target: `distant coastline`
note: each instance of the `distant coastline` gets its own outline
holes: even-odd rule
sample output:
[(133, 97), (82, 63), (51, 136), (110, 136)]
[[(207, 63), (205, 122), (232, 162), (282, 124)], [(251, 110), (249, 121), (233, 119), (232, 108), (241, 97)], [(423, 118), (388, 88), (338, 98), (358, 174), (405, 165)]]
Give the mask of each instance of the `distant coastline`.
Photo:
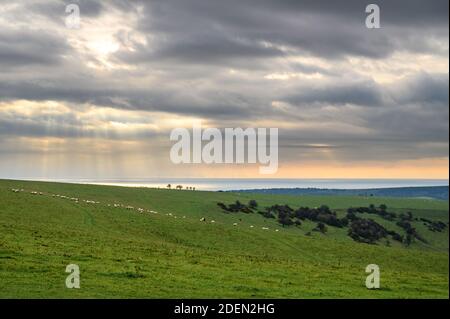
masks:
[(383, 197), (393, 197), (416, 198), (448, 200), (449, 198), (449, 186), (433, 186), (429, 187), (407, 187), (385, 188), (363, 189), (332, 189), (310, 188), (282, 188), (260, 189), (256, 189), (234, 190), (234, 192), (261, 193), (267, 194), (300, 195), (311, 195), (346, 196)]

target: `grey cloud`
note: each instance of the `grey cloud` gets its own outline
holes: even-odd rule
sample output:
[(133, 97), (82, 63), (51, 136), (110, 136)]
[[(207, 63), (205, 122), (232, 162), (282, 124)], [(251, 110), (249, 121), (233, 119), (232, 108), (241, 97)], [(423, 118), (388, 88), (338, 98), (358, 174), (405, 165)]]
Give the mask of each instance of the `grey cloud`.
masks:
[(312, 88), (305, 88), (299, 90), (302, 91), (285, 99), (290, 103), (296, 105), (316, 103), (322, 103), (331, 105), (352, 104), (366, 106), (379, 106), (384, 104), (383, 97), (383, 91), (375, 82), (367, 82), (347, 83), (335, 83), (322, 86), (324, 87)]
[(290, 65), (293, 70), (294, 71), (306, 74), (317, 74), (332, 75), (336, 76), (337, 74), (336, 73), (318, 66), (314, 65), (309, 65), (302, 63), (297, 62)]
[(227, 93), (221, 96), (218, 92), (203, 92), (201, 96), (195, 96), (174, 90), (162, 88), (158, 90), (152, 89), (143, 89), (139, 90), (108, 87), (101, 83), (78, 83), (79, 86), (74, 86), (74, 82), (29, 82), (22, 82), (0, 83), (0, 100), (5, 101), (19, 99), (42, 101), (51, 100), (82, 104), (91, 104), (122, 109), (134, 110), (157, 111), (176, 114), (193, 115), (216, 118), (233, 118), (250, 115), (252, 111), (252, 105), (243, 94)]
[(50, 66), (55, 65), (61, 62), (62, 54), (68, 51), (69, 48), (65, 40), (57, 36), (50, 34), (44, 30), (29, 30), (13, 31), (6, 29), (0, 30), (0, 64), (3, 70), (13, 67), (20, 67), (32, 65)]
[(181, 60), (193, 63), (205, 64), (231, 61), (237, 58), (243, 59), (244, 58), (254, 59), (275, 57), (285, 55), (282, 51), (276, 48), (270, 47), (266, 47), (260, 43), (255, 43), (254, 41), (235, 39), (219, 35), (205, 34), (207, 35), (196, 35), (185, 39), (181, 38), (166, 45), (159, 46), (154, 50), (146, 53), (145, 48), (137, 54), (119, 54), (118, 57), (126, 60), (129, 59), (135, 62), (167, 61), (177, 61)]
[(58, 21), (63, 21), (67, 14), (65, 11), (66, 6), (70, 4), (77, 4), (80, 9), (80, 13), (81, 17), (95, 18), (102, 14), (105, 10), (104, 9), (104, 3), (99, 0), (58, 0), (54, 1), (44, 2), (31, 3), (26, 9), (41, 15), (53, 20)]
[(149, 35), (149, 47), (140, 47), (137, 54), (122, 53), (117, 56), (129, 62), (150, 62), (157, 57), (171, 57), (187, 63), (212, 63), (232, 65), (238, 60), (246, 60), (250, 64), (259, 62), (246, 59), (252, 54), (255, 59), (259, 57), (284, 56), (285, 52), (269, 47), (261, 47), (259, 43), (264, 42), (294, 49), (296, 54), (311, 54), (331, 58), (341, 58), (354, 55), (375, 58), (383, 58), (398, 50), (426, 52), (435, 52), (439, 49), (433, 41), (428, 41), (431, 35), (448, 38), (448, 1), (436, 0), (424, 7), (422, 1), (381, 1), (383, 28), (378, 30), (368, 30), (365, 26), (365, 3), (360, 1), (333, 2), (329, 1), (250, 1), (230, 1), (224, 2), (193, 0), (155, 0), (150, 2), (143, 2), (145, 9), (139, 27), (141, 31)]
[(148, 128), (129, 132), (122, 132), (112, 129), (98, 129), (92, 126), (84, 127), (83, 123), (73, 117), (73, 115), (66, 115), (62, 117), (60, 116), (36, 117), (30, 118), (0, 119), (0, 135), (9, 136), (45, 137), (72, 138), (100, 138), (112, 140), (146, 140), (160, 136), (162, 134), (156, 130)]
[(429, 74), (422, 72), (400, 84), (400, 85), (393, 87), (392, 94), (398, 103), (417, 103), (421, 102), (430, 103), (440, 103), (448, 108), (449, 98), (449, 74)]

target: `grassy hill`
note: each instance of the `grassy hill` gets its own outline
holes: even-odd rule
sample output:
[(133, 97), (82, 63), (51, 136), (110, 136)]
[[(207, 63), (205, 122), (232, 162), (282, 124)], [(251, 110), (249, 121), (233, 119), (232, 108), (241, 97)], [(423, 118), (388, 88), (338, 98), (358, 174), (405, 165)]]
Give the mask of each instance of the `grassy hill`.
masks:
[[(428, 242), (415, 241), (408, 248), (397, 242), (388, 247), (382, 242), (372, 245), (355, 242), (347, 234), (347, 229), (329, 226), (326, 234), (311, 232), (316, 223), (306, 221), (300, 226), (281, 227), (275, 219), (267, 219), (258, 214), (226, 213), (217, 206), (217, 202), (232, 203), (237, 200), (246, 203), (253, 198), (261, 207), (287, 203), (293, 207), (327, 205), (341, 215), (351, 206), (387, 205), (390, 211), (398, 213), (412, 211), (413, 216), (448, 222), (448, 202), (428, 199), (415, 199), (333, 196), (299, 196), (166, 190), (0, 180), (0, 298), (270, 298), (448, 298), (448, 227), (442, 232), (431, 232), (420, 222), (412, 223)], [(365, 286), (365, 269), (368, 264), (379, 264), (381, 272), (381, 290), (368, 290)], [(66, 289), (65, 284), (65, 267), (69, 264), (78, 264), (81, 272), (81, 289)], [(370, 216), (381, 224), (401, 232), (395, 224), (375, 216)], [(24, 189), (16, 193), (10, 189)]]

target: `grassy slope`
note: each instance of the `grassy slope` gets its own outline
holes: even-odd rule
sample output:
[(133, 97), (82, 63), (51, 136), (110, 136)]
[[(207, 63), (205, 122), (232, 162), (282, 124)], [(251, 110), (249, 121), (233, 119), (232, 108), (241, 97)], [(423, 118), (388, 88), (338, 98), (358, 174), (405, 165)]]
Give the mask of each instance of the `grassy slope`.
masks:
[[(255, 198), (261, 206), (286, 203), (294, 207), (326, 204), (335, 209), (342, 210), (348, 207), (384, 203), (396, 211), (412, 210), (415, 216), (425, 216), (448, 222), (448, 202), (430, 200), (348, 197), (286, 196), (177, 191), (33, 182), (0, 181), (0, 297), (122, 297), (129, 298), (236, 297), (319, 298), (323, 297), (378, 298), (437, 297), (448, 298), (448, 230), (444, 233), (430, 233), (417, 222), (416, 228), (430, 241), (430, 245), (414, 244), (411, 248), (358, 244), (347, 237), (345, 230), (329, 227), (329, 234), (304, 235), (315, 226), (311, 223), (305, 223), (299, 228), (284, 229), (256, 214), (225, 214), (215, 205), (218, 201), (229, 203), (238, 199), (244, 202)], [(380, 265), (382, 289), (375, 291), (365, 289), (365, 266), (372, 263)], [(102, 202), (98, 204), (75, 203), (64, 199), (10, 192), (11, 187), (77, 197)], [(79, 264), (81, 272), (81, 289), (65, 289), (65, 266), (71, 263)], [(157, 215), (107, 207), (107, 203), (118, 203), (159, 211)], [(201, 217), (217, 220), (215, 224), (198, 222)], [(270, 227), (269, 231), (262, 230), (261, 226)], [(179, 218), (166, 216), (169, 212)]]

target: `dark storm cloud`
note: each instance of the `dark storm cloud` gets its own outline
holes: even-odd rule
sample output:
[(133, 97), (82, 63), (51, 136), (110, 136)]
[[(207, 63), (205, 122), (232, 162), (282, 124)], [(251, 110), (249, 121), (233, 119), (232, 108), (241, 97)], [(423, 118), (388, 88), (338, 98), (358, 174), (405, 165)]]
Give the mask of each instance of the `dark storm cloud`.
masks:
[[(27, 100), (44, 101), (51, 100), (82, 104), (89, 104), (114, 107), (120, 109), (154, 111), (197, 116), (213, 119), (248, 120), (266, 117), (270, 118), (289, 119), (293, 114), (280, 113), (271, 106), (272, 101), (284, 101), (301, 111), (303, 106), (310, 108), (317, 104), (317, 108), (330, 106), (355, 105), (365, 107), (385, 107), (403, 112), (408, 104), (413, 104), (425, 107), (439, 117), (448, 113), (448, 75), (422, 73), (411, 78), (387, 86), (383, 86), (372, 81), (335, 81), (313, 86), (301, 83), (290, 88), (264, 91), (262, 86), (257, 96), (230, 89), (195, 90), (195, 93), (180, 91), (177, 86), (172, 88), (166, 87), (142, 89), (133, 89), (109, 86), (104, 83), (95, 81), (82, 83), (82, 78), (77, 81), (32, 81), (0, 82), (0, 101), (23, 99)], [(368, 111), (370, 116), (378, 113), (374, 111)], [(323, 117), (328, 117), (324, 111)]]
[[(295, 93), (282, 97), (278, 97), (279, 100), (285, 101), (295, 106), (314, 104), (321, 104), (327, 106), (336, 106), (348, 104), (362, 106), (373, 106), (395, 108), (401, 110), (407, 109), (408, 104), (419, 105), (431, 111), (442, 115), (446, 110), (448, 113), (449, 93), (449, 78), (448, 74), (432, 74), (421, 72), (400, 81), (386, 85), (382, 85), (372, 81), (364, 80), (345, 82), (322, 83), (322, 85), (315, 87), (305, 86), (300, 86), (294, 89)], [(369, 114), (376, 114), (375, 110)]]
[(399, 86), (394, 88), (392, 93), (399, 104), (406, 103), (439, 103), (448, 109), (449, 99), (449, 74), (436, 74), (432, 75), (425, 73), (421, 73), (406, 81)]
[(220, 96), (217, 91), (211, 92), (203, 92), (202, 96), (197, 97), (168, 89), (146, 89), (138, 90), (118, 88), (103, 88), (101, 83), (93, 83), (74, 86), (74, 83), (38, 81), (39, 82), (14, 82), (8, 83), (0, 82), (0, 101), (24, 100), (41, 101), (61, 101), (79, 104), (90, 104), (121, 109), (134, 110), (156, 111), (213, 118), (231, 118), (251, 116), (252, 111), (250, 103), (243, 95), (230, 93)]
[(202, 35), (193, 35), (187, 39), (182, 38), (162, 46), (153, 52), (146, 52), (145, 49), (136, 55), (122, 54), (122, 58), (132, 57), (134, 62), (164, 61), (164, 60), (175, 61), (181, 60), (193, 63), (206, 64), (214, 62), (215, 63), (231, 61), (235, 59), (239, 59), (247, 58), (252, 59), (276, 57), (284, 54), (281, 50), (271, 47), (265, 47), (263, 44), (252, 41), (235, 39), (220, 35), (204, 34)]
[[(319, 90), (304, 90), (303, 94), (291, 96), (287, 99), (301, 113), (303, 109), (308, 115), (308, 109), (303, 106), (313, 103), (318, 104), (308, 107), (316, 110), (322, 120), (332, 123), (336, 113), (328, 114), (327, 107), (349, 104), (357, 107), (343, 108), (334, 122), (355, 125), (354, 131), (350, 128), (343, 133), (339, 131), (339, 126), (332, 125), (324, 131), (321, 127), (314, 129), (309, 129), (297, 134), (315, 143), (343, 143), (347, 140), (352, 141), (364, 141), (371, 143), (378, 141), (388, 142), (392, 145), (396, 143), (434, 142), (448, 143), (449, 95), (448, 91), (449, 83), (448, 74), (433, 74), (421, 73), (396, 83), (383, 86), (370, 82), (334, 86), (330, 87), (326, 86)], [(367, 133), (362, 133), (358, 128), (363, 128)], [(372, 106), (369, 110), (368, 106)]]
[(48, 66), (56, 65), (61, 62), (62, 54), (68, 52), (69, 48), (65, 40), (57, 36), (50, 34), (42, 29), (37, 31), (27, 30), (15, 31), (0, 29), (0, 65), (3, 70), (14, 67), (21, 67), (33, 65)]
[[(442, 37), (448, 36), (448, 1), (440, 0), (429, 1), (426, 6), (422, 1), (377, 1), (381, 8), (382, 28), (378, 30), (370, 30), (365, 27), (365, 7), (368, 3), (361, 1), (285, 1), (253, 0), (235, 1), (169, 0), (156, 0), (144, 3), (144, 12), (139, 24), (139, 29), (149, 35), (151, 45), (140, 48), (139, 53), (127, 53), (121, 52), (118, 56), (128, 62), (151, 62), (155, 59), (166, 57), (175, 58), (184, 63), (215, 63), (233, 65), (235, 60), (277, 55), (281, 57), (287, 53), (273, 47), (264, 47), (263, 43), (289, 48), (297, 53), (306, 53), (331, 58), (340, 58), (353, 55), (375, 58), (383, 58), (398, 50), (430, 52), (442, 49), (428, 38), (438, 35)], [(251, 60), (246, 61), (252, 65)]]
[(287, 0), (283, 1), (267, 0), (257, 1), (249, 0), (248, 2), (255, 3), (264, 3), (270, 8), (282, 10), (289, 12), (293, 10), (297, 12), (304, 11), (326, 14), (328, 13), (338, 15), (348, 19), (354, 19), (369, 3), (374, 3), (380, 6), (384, 21), (390, 24), (396, 24), (410, 26), (421, 24), (431, 25), (436, 24), (444, 24), (448, 22), (448, 11), (449, 5), (448, 1), (440, 0), (432, 0), (425, 3), (421, 0), (388, 0), (366, 1), (357, 0), (335, 1), (313, 0)]
[(379, 106), (384, 104), (383, 97), (383, 91), (381, 87), (372, 81), (370, 82), (347, 83), (343, 84), (338, 83), (322, 86), (318, 88), (313, 88), (303, 89), (302, 92), (289, 97), (285, 100), (290, 103), (296, 105), (316, 103), (324, 103), (330, 105), (352, 104), (364, 106)]

